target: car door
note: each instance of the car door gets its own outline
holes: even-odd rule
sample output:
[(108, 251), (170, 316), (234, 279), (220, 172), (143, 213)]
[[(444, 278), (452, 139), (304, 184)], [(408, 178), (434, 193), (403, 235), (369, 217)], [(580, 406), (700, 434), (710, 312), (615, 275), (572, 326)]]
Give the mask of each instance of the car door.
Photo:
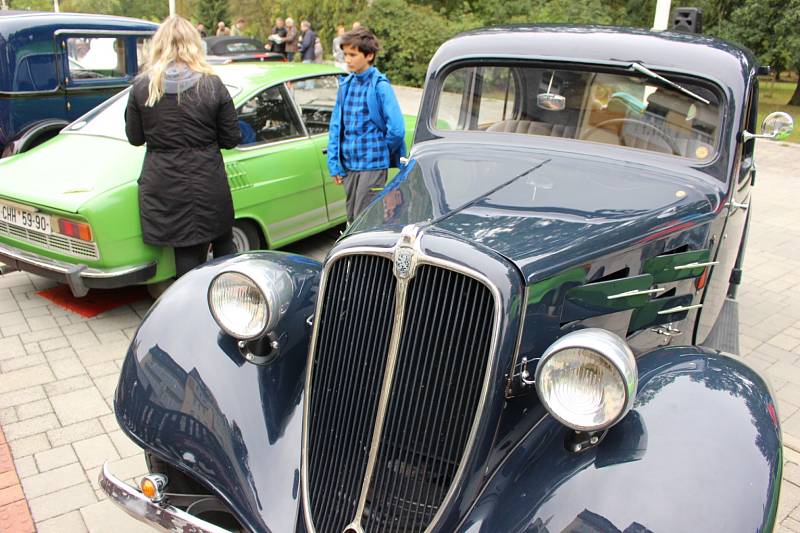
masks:
[(328, 221), (333, 222), (342, 222), (346, 220), (346, 211), (344, 187), (333, 182), (327, 168), (327, 149), (329, 125), (338, 90), (338, 75), (327, 75), (293, 81), (286, 84), (287, 90), (292, 97), (306, 129), (314, 145), (322, 176)]
[(55, 32), (57, 47), (61, 49), (61, 73), (65, 91), (65, 99), (64, 103), (67, 119), (73, 121), (129, 85), (138, 71), (138, 66), (141, 62), (139, 50), (150, 34), (146, 32), (110, 31), (97, 32), (67, 30)]
[(237, 218), (248, 218), (258, 221), (271, 248), (278, 247), (318, 231), (329, 225), (318, 157), (319, 148), (306, 132), (282, 84), (264, 89), (245, 101), (237, 110), (242, 139), (238, 147), (224, 152), (226, 168), (231, 186)]

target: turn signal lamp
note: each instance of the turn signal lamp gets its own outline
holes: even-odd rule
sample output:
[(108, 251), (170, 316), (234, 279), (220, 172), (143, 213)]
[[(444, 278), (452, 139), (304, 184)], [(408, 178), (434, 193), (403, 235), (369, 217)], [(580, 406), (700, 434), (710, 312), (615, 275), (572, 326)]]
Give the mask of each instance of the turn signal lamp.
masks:
[(74, 221), (66, 219), (59, 219), (58, 221), (59, 233), (64, 235), (70, 237), (86, 241), (92, 241), (92, 231), (89, 224)]
[(140, 483), (140, 489), (143, 495), (152, 501), (157, 503), (164, 499), (164, 495), (163, 490), (167, 484), (167, 480), (166, 476), (159, 474), (150, 474), (143, 477)]

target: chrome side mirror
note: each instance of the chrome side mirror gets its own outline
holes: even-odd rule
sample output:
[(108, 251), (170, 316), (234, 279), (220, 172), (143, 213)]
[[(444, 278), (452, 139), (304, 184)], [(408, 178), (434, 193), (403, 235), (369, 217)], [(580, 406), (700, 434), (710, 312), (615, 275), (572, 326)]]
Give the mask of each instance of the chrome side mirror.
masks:
[(746, 131), (742, 132), (743, 141), (746, 142), (752, 139), (760, 138), (778, 140), (782, 140), (788, 137), (793, 130), (794, 124), (792, 117), (788, 114), (784, 112), (773, 112), (766, 116), (762, 122), (761, 133), (757, 135)]

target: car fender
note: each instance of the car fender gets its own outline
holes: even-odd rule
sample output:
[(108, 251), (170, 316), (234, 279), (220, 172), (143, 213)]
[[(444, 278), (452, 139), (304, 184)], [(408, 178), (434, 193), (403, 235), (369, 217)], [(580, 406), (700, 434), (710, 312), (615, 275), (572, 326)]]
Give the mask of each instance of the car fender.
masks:
[(57, 134), (66, 126), (69, 125), (67, 121), (59, 119), (46, 119), (31, 123), (15, 135), (13, 139), (7, 143), (2, 152), (2, 157), (6, 157), (24, 152), (44, 142), (42, 139), (46, 140)]
[(497, 468), (458, 530), (467, 532), (576, 531), (772, 531), (776, 518), (782, 468), (781, 434), (771, 393), (762, 378), (739, 359), (698, 347), (660, 348), (638, 359), (640, 379), (635, 406), (619, 424), (611, 428), (597, 446), (575, 453), (566, 449), (573, 432), (546, 415)]
[[(125, 359), (115, 397), (115, 412), (120, 426), (136, 443), (211, 488), (251, 531), (292, 531), (299, 509), (299, 494), (303, 388), (310, 332), (308, 319), (313, 313), (319, 280), (320, 263), (301, 256), (275, 252), (249, 252), (203, 265), (179, 279), (153, 306), (138, 329)], [(224, 270), (246, 263), (248, 267), (287, 273), (292, 283), (293, 294), (269, 337), (277, 346), (266, 360), (257, 365), (247, 360), (236, 340), (222, 332), (209, 311), (207, 292), (211, 279)]]

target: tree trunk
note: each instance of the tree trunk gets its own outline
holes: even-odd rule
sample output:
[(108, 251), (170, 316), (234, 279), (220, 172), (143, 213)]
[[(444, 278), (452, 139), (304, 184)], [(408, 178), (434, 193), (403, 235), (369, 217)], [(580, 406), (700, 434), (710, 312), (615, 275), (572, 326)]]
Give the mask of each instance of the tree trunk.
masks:
[(788, 103), (788, 105), (795, 106), (800, 106), (800, 78), (798, 78), (797, 86), (796, 87), (793, 95)]

